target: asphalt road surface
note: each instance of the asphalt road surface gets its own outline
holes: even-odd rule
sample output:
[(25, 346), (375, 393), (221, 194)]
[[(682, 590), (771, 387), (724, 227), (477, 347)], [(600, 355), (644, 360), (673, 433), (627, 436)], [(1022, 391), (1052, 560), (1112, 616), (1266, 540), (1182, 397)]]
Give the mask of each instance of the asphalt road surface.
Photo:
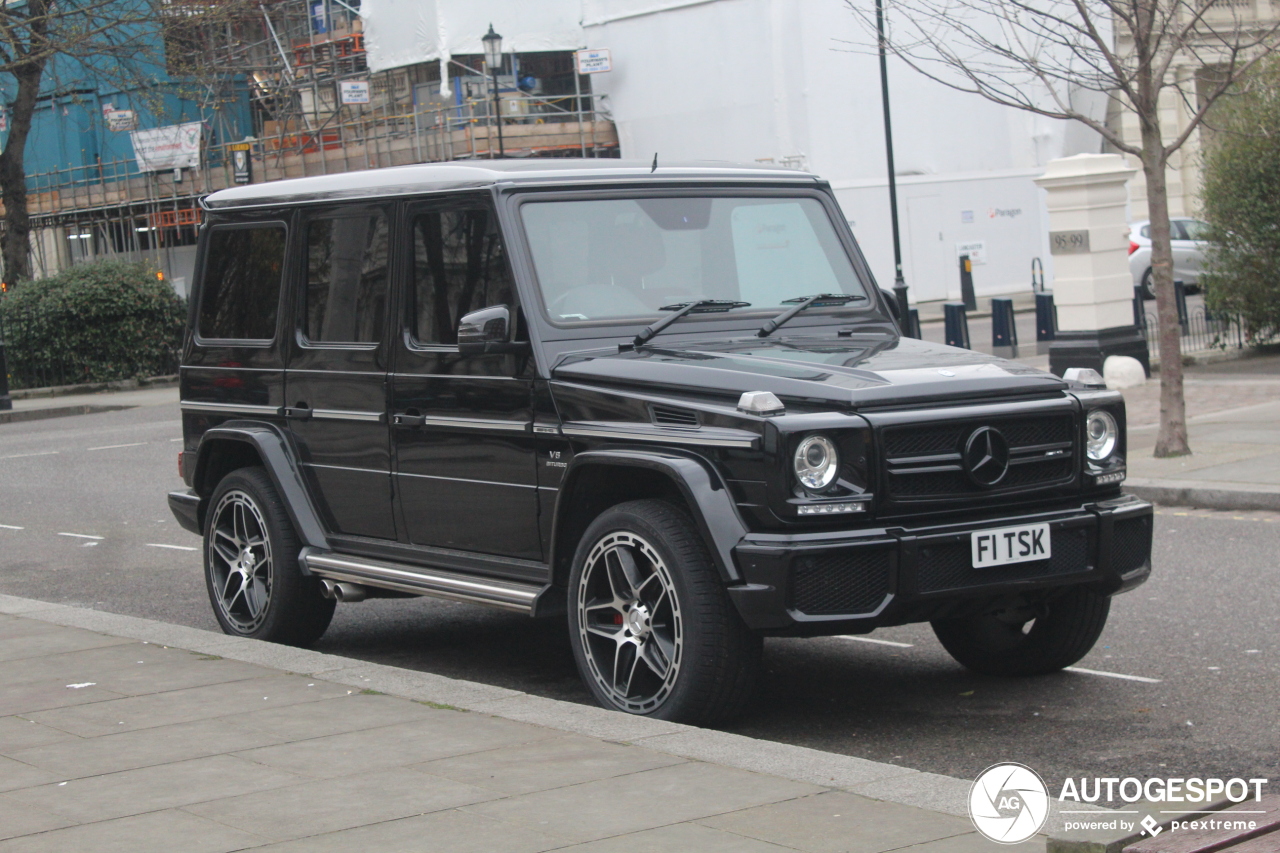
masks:
[[(1149, 583), (1115, 600), (1107, 630), (1077, 671), (1017, 681), (972, 675), (949, 659), (925, 625), (882, 630), (867, 638), (771, 639), (766, 644), (767, 676), (754, 707), (731, 731), (969, 779), (998, 761), (1019, 761), (1039, 770), (1054, 791), (1066, 776), (1280, 777), (1280, 677), (1280, 614), (1276, 578), (1280, 515), (1165, 509), (1156, 518), (1155, 573)], [(175, 470), (181, 424), (174, 404), (0, 426), (0, 592), (217, 630), (204, 589), (197, 538), (181, 529), (166, 509), (165, 492), (181, 485)], [(369, 601), (341, 606), (318, 650), (498, 685), (576, 702), (590, 701), (576, 674), (564, 625), (463, 604), (417, 599)]]

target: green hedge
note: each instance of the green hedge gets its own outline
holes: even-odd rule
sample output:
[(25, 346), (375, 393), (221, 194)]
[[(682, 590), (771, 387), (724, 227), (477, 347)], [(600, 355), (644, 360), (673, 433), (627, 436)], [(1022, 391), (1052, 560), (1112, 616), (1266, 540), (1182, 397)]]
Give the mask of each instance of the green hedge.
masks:
[(11, 388), (110, 381), (175, 372), (186, 319), (185, 302), (144, 263), (110, 260), (75, 266), (53, 277), (17, 284), (0, 303)]

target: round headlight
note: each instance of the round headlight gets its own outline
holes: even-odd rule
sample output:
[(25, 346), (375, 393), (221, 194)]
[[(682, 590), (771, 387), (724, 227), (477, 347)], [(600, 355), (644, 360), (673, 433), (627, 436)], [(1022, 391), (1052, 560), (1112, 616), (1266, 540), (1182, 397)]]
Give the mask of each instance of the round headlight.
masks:
[(811, 435), (799, 443), (794, 458), (794, 466), (796, 475), (802, 485), (808, 489), (815, 490), (824, 488), (833, 482), (837, 474), (839, 465), (838, 456), (834, 443), (823, 435)]
[(1101, 410), (1095, 410), (1089, 413), (1086, 423), (1087, 454), (1090, 459), (1096, 461), (1102, 461), (1106, 459), (1112, 454), (1116, 447), (1118, 439), (1118, 426), (1113, 416), (1108, 412)]

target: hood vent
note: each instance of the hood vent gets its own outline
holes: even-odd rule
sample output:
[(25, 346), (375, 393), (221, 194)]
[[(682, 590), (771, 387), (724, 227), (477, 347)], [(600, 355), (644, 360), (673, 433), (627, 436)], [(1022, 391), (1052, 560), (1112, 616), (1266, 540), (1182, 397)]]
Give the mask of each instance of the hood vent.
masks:
[(660, 426), (670, 426), (690, 428), (696, 428), (700, 426), (700, 420), (697, 412), (690, 410), (661, 405), (651, 405), (651, 411), (653, 423)]

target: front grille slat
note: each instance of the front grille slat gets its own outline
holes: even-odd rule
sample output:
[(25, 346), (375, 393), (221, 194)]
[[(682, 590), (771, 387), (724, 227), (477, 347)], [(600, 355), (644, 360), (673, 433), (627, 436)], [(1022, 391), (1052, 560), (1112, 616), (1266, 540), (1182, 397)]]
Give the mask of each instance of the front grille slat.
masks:
[[(953, 422), (891, 426), (883, 431), (881, 439), (884, 449), (888, 501), (922, 502), (929, 500), (951, 500), (1056, 487), (1069, 482), (1075, 474), (1075, 416), (1069, 412), (1016, 417), (1008, 416)], [(1003, 435), (1009, 445), (1010, 463), (1007, 473), (995, 486), (987, 487), (976, 485), (962, 468), (965, 443), (974, 430), (983, 426), (993, 427)], [(957, 467), (950, 470), (942, 462), (949, 462)]]

